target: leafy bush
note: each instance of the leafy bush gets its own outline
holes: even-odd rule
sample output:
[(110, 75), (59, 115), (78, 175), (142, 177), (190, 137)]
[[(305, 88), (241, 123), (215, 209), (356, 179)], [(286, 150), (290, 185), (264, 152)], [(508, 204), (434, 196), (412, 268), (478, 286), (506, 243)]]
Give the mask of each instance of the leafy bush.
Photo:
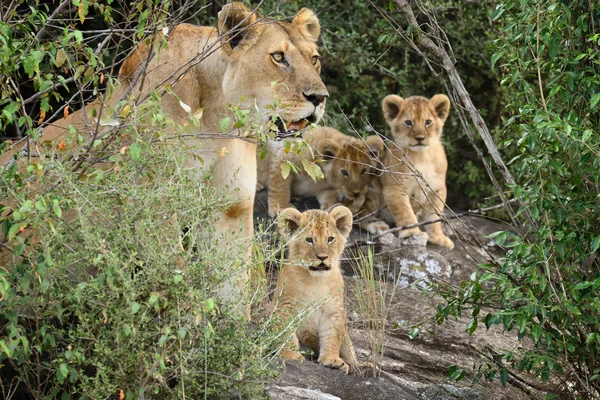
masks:
[[(112, 129), (87, 146), (83, 135), (72, 128), (61, 143), (45, 144), (48, 157), (38, 158), (31, 143), (31, 152), (0, 171), (0, 247), (0, 386), (6, 398), (22, 393), (24, 398), (228, 398), (235, 392), (253, 399), (262, 396), (262, 383), (277, 373), (276, 350), (283, 342), (273, 331), (270, 320), (252, 326), (217, 300), (218, 285), (242, 266), (241, 260), (232, 260), (236, 243), (223, 247), (211, 227), (222, 210), (231, 205), (231, 193), (218, 193), (210, 183), (210, 173), (193, 179), (185, 170), (183, 144), (163, 133), (180, 130), (162, 113), (156, 97), (140, 106), (122, 102), (116, 110), (104, 109), (106, 117), (118, 111), (119, 119), (100, 119), (100, 124)], [(6, 46), (3, 53), (0, 113), (1, 130), (16, 130), (23, 135), (37, 136), (37, 125), (44, 126), (54, 118), (68, 114), (73, 109), (54, 106), (71, 96), (71, 106), (110, 85), (110, 75), (119, 59), (121, 42), (105, 44), (104, 51), (96, 51), (104, 39), (122, 36), (139, 38), (172, 22), (163, 2), (136, 1), (129, 10), (125, 4), (79, 0), (79, 7), (71, 11), (81, 23), (92, 15), (113, 23), (116, 17), (137, 23), (133, 30), (103, 32), (101, 40), (77, 29), (78, 23), (67, 18), (50, 21), (63, 29), (44, 27), (53, 8), (35, 7), (28, 14), (25, 2), (3, 16), (1, 40)], [(136, 123), (120, 117), (136, 114)], [(35, 94), (27, 95), (28, 85), (33, 84)], [(181, 10), (170, 10), (178, 17)], [(251, 300), (263, 301), (259, 295)]]
[[(509, 232), (498, 233), (494, 240), (508, 249), (506, 257), (493, 264), (482, 266), (483, 271), (464, 284), (462, 290), (447, 297), (450, 303), (439, 309), (439, 321), (461, 314), (468, 305), (472, 317), (468, 330), (473, 333), (481, 321), (488, 327), (500, 323), (505, 330), (517, 332), (519, 338), (530, 337), (534, 344), (501, 354), (496, 364), (480, 371), (479, 376), (493, 377), (496, 373), (505, 383), (510, 369), (529, 372), (547, 382), (552, 373), (564, 376), (565, 391), (574, 397), (587, 399), (600, 397), (600, 341), (599, 332), (600, 242), (600, 140), (599, 121), (600, 82), (598, 78), (600, 36), (598, 22), (600, 6), (597, 2), (577, 1), (567, 2), (549, 1), (544, 4), (518, 1), (503, 1), (498, 3), (493, 19), (503, 19), (506, 25), (504, 33), (495, 43), (496, 51), (493, 58), (503, 71), (503, 82), (513, 99), (507, 110), (512, 114), (505, 128), (506, 132), (516, 132), (519, 138), (511, 144), (519, 153), (512, 161), (519, 183), (513, 188), (515, 197), (523, 201), (524, 207), (519, 211), (524, 227), (519, 235)], [(482, 307), (490, 305), (496, 310), (479, 315)]]

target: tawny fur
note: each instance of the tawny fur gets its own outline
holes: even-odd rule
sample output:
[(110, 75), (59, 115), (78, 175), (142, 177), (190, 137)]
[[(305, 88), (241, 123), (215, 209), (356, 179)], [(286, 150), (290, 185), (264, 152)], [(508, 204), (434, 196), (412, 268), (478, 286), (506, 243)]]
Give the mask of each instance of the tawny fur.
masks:
[[(224, 116), (231, 115), (229, 107), (233, 103), (247, 109), (259, 109), (257, 124), (264, 126), (271, 120), (271, 115), (276, 113), (288, 124), (309, 118), (311, 122), (318, 122), (323, 115), (327, 90), (320, 78), (320, 63), (318, 59), (317, 42), (320, 31), (319, 21), (311, 11), (303, 7), (291, 21), (259, 20), (243, 3), (231, 3), (224, 6), (219, 14), (217, 27), (201, 27), (188, 24), (178, 25), (168, 36), (168, 46), (156, 52), (147, 66), (145, 78), (136, 80), (136, 75), (148, 58), (149, 46), (144, 42), (124, 61), (114, 93), (102, 101), (109, 109), (115, 106), (122, 97), (141, 100), (156, 88), (160, 93), (165, 84), (171, 85), (176, 96), (167, 93), (160, 99), (164, 114), (178, 124), (186, 125), (191, 115), (181, 104), (185, 104), (194, 114), (203, 109), (199, 127), (185, 133), (223, 134), (219, 125)], [(235, 118), (231, 118), (231, 124), (226, 133), (232, 138), (201, 139), (190, 137), (176, 142), (192, 149), (185, 169), (195, 178), (200, 180), (208, 167), (213, 170), (212, 184), (217, 190), (225, 188), (235, 199), (232, 209), (224, 211), (215, 226), (217, 238), (225, 243), (241, 238), (241, 247), (246, 249), (253, 234), (252, 214), (256, 182), (256, 141), (237, 139), (247, 134), (232, 128)], [(68, 136), (68, 126), (73, 125), (88, 140), (96, 129), (96, 120), (89, 115), (92, 108), (101, 113), (101, 101), (97, 101), (45, 128), (40, 142), (53, 142), (52, 151)], [(224, 284), (223, 296), (239, 293), (247, 278), (245, 273)], [(23, 146), (23, 143), (0, 157), (0, 166), (6, 165)], [(47, 154), (46, 147), (31, 141), (31, 146), (36, 154)], [(285, 64), (274, 59), (274, 53), (283, 53)], [(277, 101), (282, 106), (276, 110), (268, 107)], [(110, 118), (111, 111), (104, 110), (101, 118)], [(197, 56), (203, 52), (208, 55), (202, 59)], [(177, 135), (175, 129), (165, 135)], [(153, 40), (157, 45), (161, 42), (160, 37)], [(191, 66), (187, 74), (185, 65)], [(136, 86), (130, 87), (135, 80)], [(241, 226), (241, 235), (237, 235)]]
[[(289, 208), (282, 211), (278, 221), (278, 230), (289, 243), (289, 255), (279, 274), (272, 304), (273, 313), (284, 325), (300, 315), (301, 320), (297, 330), (281, 353), (283, 358), (304, 360), (299, 350), (299, 342), (312, 349), (318, 356), (318, 363), (348, 373), (349, 367), (357, 364), (354, 350), (347, 331), (344, 301), (344, 283), (339, 264), (346, 240), (352, 228), (352, 214), (349, 209), (343, 206), (337, 206), (330, 213), (318, 210), (311, 210), (301, 213), (295, 209)], [(310, 270), (312, 266), (322, 270)]]
[[(302, 136), (312, 150), (304, 148), (300, 156), (292, 153), (286, 155), (281, 148), (271, 148), (266, 158), (258, 161), (258, 182), (260, 187), (268, 187), (268, 215), (273, 217), (282, 209), (293, 207), (291, 200), (292, 196), (305, 197), (316, 197), (322, 209), (326, 209), (336, 204), (344, 204), (355, 214), (362, 209), (370, 182), (376, 179), (378, 160), (384, 149), (384, 143), (380, 137), (373, 135), (364, 140), (350, 136), (330, 127), (307, 130)], [(315, 163), (320, 167), (324, 177), (316, 182), (304, 172), (301, 159)], [(287, 161), (294, 162), (300, 174), (290, 174), (285, 180), (281, 173), (281, 165)]]
[[(418, 222), (417, 216), (421, 217), (422, 221), (437, 220), (444, 210), (446, 195), (446, 183), (447, 161), (443, 145), (440, 141), (444, 124), (449, 114), (450, 102), (447, 96), (439, 94), (429, 99), (419, 96), (415, 96), (404, 99), (396, 95), (389, 95), (382, 102), (383, 113), (393, 135), (393, 142), (383, 161), (386, 171), (381, 178), (383, 197), (389, 210), (387, 219), (392, 219), (396, 226), (407, 226)], [(423, 236), (431, 243), (452, 249), (455, 245), (442, 231), (441, 222), (425, 225), (425, 232), (417, 227), (401, 231), (398, 237)], [(415, 169), (419, 174), (414, 174)]]

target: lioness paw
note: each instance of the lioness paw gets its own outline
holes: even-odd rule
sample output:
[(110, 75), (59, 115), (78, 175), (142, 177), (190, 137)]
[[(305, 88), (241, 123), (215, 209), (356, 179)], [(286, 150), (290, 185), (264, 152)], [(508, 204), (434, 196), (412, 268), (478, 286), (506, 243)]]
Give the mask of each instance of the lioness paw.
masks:
[(432, 237), (431, 235), (428, 239), (429, 243), (436, 245), (445, 247), (451, 250), (455, 247), (453, 241), (443, 234), (442, 236)]
[(318, 362), (322, 365), (326, 367), (337, 369), (339, 369), (347, 375), (349, 371), (349, 367), (347, 363), (342, 359), (338, 357), (330, 356), (323, 356), (319, 357)]

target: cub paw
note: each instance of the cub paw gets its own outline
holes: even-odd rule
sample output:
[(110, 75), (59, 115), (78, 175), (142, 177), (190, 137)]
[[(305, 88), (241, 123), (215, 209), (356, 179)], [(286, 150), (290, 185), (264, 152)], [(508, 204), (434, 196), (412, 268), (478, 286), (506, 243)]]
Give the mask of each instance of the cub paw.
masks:
[(398, 236), (400, 239), (412, 237), (419, 238), (423, 238), (426, 240), (428, 239), (428, 235), (426, 232), (422, 231), (418, 228), (413, 228), (409, 229), (403, 230), (399, 232)]
[(284, 349), (280, 352), (280, 356), (285, 359), (289, 360), (293, 360), (304, 361), (305, 359), (300, 352), (287, 349)]
[(451, 250), (455, 247), (453, 241), (443, 234), (442, 236), (432, 237), (430, 236), (428, 240), (429, 242), (430, 243), (436, 245), (445, 247)]
[(371, 222), (366, 225), (366, 229), (369, 233), (374, 234), (379, 234), (389, 229), (389, 225), (382, 221), (373, 221), (375, 222)]
[(338, 357), (330, 356), (321, 356), (318, 360), (319, 364), (323, 365), (323, 366), (340, 370), (346, 374), (349, 372), (349, 367), (347, 363), (342, 359)]

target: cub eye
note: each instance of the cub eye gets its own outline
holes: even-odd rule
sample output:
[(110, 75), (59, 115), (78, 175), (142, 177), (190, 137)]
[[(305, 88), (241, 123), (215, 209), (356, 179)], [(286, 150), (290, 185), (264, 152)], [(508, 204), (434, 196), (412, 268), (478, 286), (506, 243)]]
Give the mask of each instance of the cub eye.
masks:
[(361, 174), (362, 175), (363, 175), (368, 171), (366, 169), (362, 169)]
[(313, 238), (309, 237), (308, 237), (305, 239), (306, 243), (311, 244), (313, 244)]
[(311, 63), (314, 65), (316, 65), (319, 59), (319, 56), (315, 56), (317, 55), (311, 57)]
[(342, 175), (347, 177), (349, 175), (347, 170), (343, 169), (345, 170), (342, 170), (340, 171)]
[(284, 61), (284, 54), (281, 52), (276, 52), (271, 54), (272, 58), (275, 62), (282, 63), (280, 62)]
[(411, 120), (405, 120), (404, 122), (407, 126), (412, 127), (412, 125), (413, 125)]
[(432, 120), (429, 120), (429, 119), (425, 121), (425, 125), (428, 126), (430, 126), (432, 124)]
[(330, 236), (329, 238), (328, 236), (328, 244), (330, 244), (334, 242), (335, 240), (335, 238)]

